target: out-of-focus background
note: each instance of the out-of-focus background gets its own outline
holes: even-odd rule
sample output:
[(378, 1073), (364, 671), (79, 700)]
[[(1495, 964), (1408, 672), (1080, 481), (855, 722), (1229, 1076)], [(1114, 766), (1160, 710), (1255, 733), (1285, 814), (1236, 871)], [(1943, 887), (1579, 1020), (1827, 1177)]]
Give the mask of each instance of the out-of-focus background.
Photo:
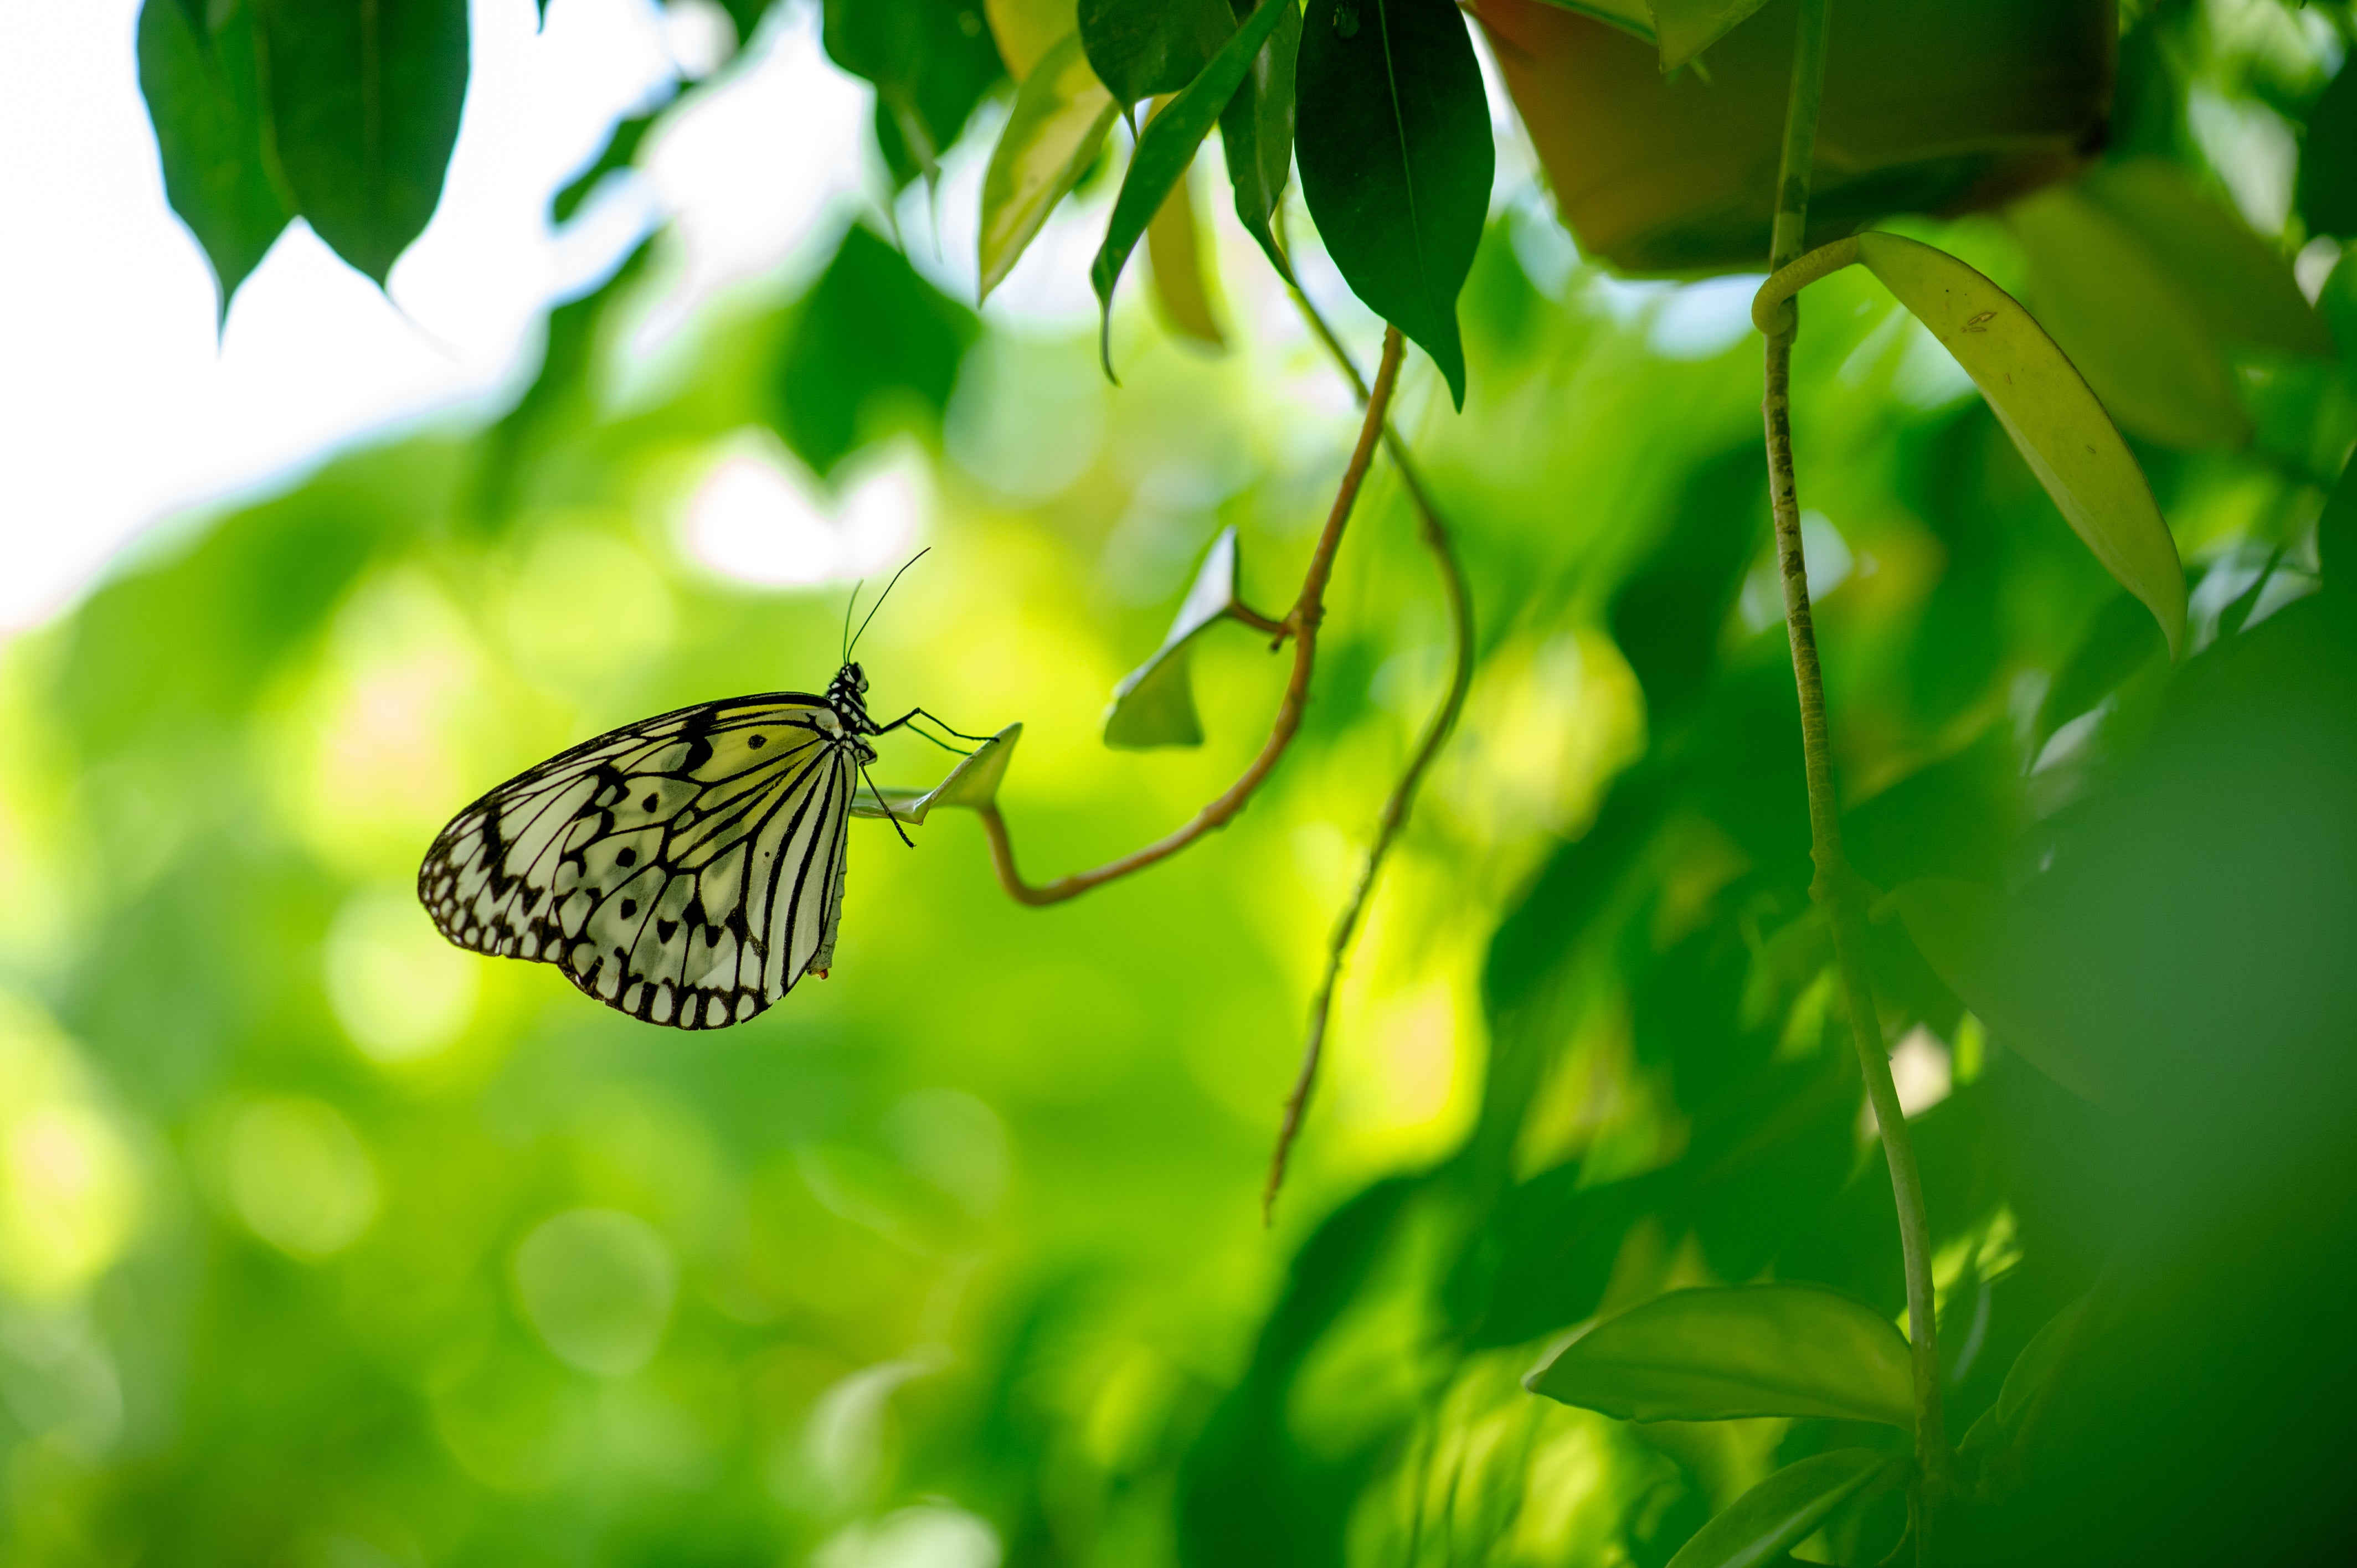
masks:
[[(1554, 1332), (1666, 1283), (1783, 1271), (1897, 1304), (1896, 1252), (1806, 881), (1790, 682), (1765, 533), (1750, 281), (1623, 283), (1579, 259), (1498, 95), (1501, 177), (1462, 312), (1473, 387), (1463, 414), (1413, 356), (1399, 417), (1470, 568), (1481, 657), (1470, 706), (1389, 869), (1343, 983), (1324, 1084), (1271, 1230), (1256, 1197), (1328, 932), (1385, 792), (1445, 683), (1448, 628), (1404, 496), (1379, 467), (1342, 549), (1308, 736), (1236, 824), (1157, 871), (1044, 912), (1003, 897), (971, 817), (856, 825), (837, 965), (751, 1026), (694, 1036), (641, 1026), (587, 1002), (549, 968), (474, 959), (440, 941), (413, 896), (421, 850), (456, 809), (514, 770), (610, 725), (703, 698), (826, 681), (849, 588), (928, 546), (862, 645), (879, 714), (921, 703), (967, 731), (1026, 726), (1000, 800), (1035, 877), (1091, 865), (1178, 823), (1256, 750), (1284, 671), (1240, 628), (1201, 648), (1202, 750), (1116, 754), (1097, 738), (1111, 686), (1154, 646), (1214, 532), (1240, 529), (1247, 596), (1286, 602), (1357, 427), (1348, 393), (1216, 192), (1207, 198), (1224, 355), (1180, 340), (1132, 280), (1112, 324), (1118, 389), (1099, 372), (1085, 271), (1115, 181), (1094, 177), (978, 313), (972, 252), (994, 97), (932, 183), (895, 184), (872, 142), (870, 90), (825, 61), (814, 5), (783, 5), (751, 39), (693, 0), (476, 0), (467, 113), (441, 209), (382, 294), (295, 223), (227, 310), (165, 199), (134, 64), (135, 0), (0, 14), (0, 1538), (10, 1563), (1654, 1563), (1797, 1440), (1781, 1421), (1642, 1432), (1524, 1396), (1514, 1380)], [(1862, 863), (1881, 881), (1981, 864), (2096, 786), (2102, 708), (2049, 697), (2096, 634), (2127, 671), (2147, 652), (1953, 363), (1856, 273), (1813, 291), (1795, 382), (1809, 548)], [(2212, 0), (2130, 33), (2121, 147), (2176, 160), (2330, 305), (2338, 244), (2298, 231), (2294, 116), (2341, 64), (2335, 25), (2267, 0)], [(2336, 365), (2283, 360), (2237, 369), (2238, 440), (2143, 449), (2192, 573), (2198, 643), (2309, 594), (2349, 395)], [(2078, 1191), (2072, 1170), (1954, 1181), (1929, 1140), (1960, 1385), (1983, 1397), (2098, 1251), (2019, 1194)], [(1910, 1111), (2017, 1119), (2068, 1155), (2081, 1112), (1924, 977), (1897, 1060)], [(1410, 1198), (1445, 1164), (1522, 1202), (1477, 1246)], [(1987, 217), (1921, 230), (2037, 301), (2018, 230)], [(636, 161), (551, 216), (615, 123), (679, 94)], [(1377, 333), (1301, 227), (1303, 280), (1365, 360)], [(1513, 1274), (1516, 1222), (1604, 1248)], [(947, 759), (895, 737), (878, 782), (930, 784)], [(826, 328), (864, 315), (916, 324), (882, 345)], [(1774, 1124), (1722, 1137), (1733, 1106)]]

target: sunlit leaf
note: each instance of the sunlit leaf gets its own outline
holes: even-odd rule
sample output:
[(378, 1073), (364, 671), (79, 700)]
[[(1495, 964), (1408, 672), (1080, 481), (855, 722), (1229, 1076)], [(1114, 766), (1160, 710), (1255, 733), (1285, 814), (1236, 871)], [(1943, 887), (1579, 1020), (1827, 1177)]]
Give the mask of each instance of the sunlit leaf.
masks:
[(1227, 345), (1212, 306), (1212, 257), (1207, 254), (1195, 210), (1192, 182), (1182, 176), (1149, 224), (1146, 236), (1153, 291), (1168, 322), (1183, 336), (1216, 349)]
[(2175, 655), (2183, 646), (2187, 591), (2175, 543), (2141, 469), (2085, 381), (2019, 305), (1977, 271), (1932, 247), (1895, 235), (1874, 232), (1858, 237), (1860, 259), (1950, 351), (1971, 376), (2065, 518), (2109, 572), (2153, 611)]
[(1109, 220), (1106, 235), (1092, 266), (1091, 280), (1102, 306), (1101, 353), (1108, 377), (1111, 373), (1109, 338), (1112, 300), (1121, 271), (1147, 226), (1191, 164), (1195, 152), (1243, 81), (1263, 45), (1271, 37), (1284, 8), (1274, 5), (1261, 7), (1231, 37), (1196, 79), (1143, 128)]
[(980, 292), (984, 298), (1003, 281), (1059, 203), (1095, 161), (1118, 110), (1083, 56), (1077, 33), (1069, 33), (1044, 52), (1020, 88), (985, 177), (979, 239)]
[(1077, 26), (1077, 0), (986, 0), (985, 9), (989, 27), (1009, 74), (1019, 82), (1027, 81), (1039, 64), (1063, 38), (1075, 33)]
[(1290, 175), (1295, 144), (1295, 79), (1300, 36), (1300, 16), (1293, 0), (1260, 0), (1281, 11), (1275, 32), (1254, 59), (1246, 78), (1221, 117), (1221, 137), (1239, 220), (1281, 274), (1290, 279), (1289, 265), (1276, 240), (1272, 222)]
[(1760, 9), (1766, 0), (1646, 0), (1660, 48), (1662, 69), (1666, 73), (1688, 63), (1703, 51)]
[(1467, 375), (1456, 306), (1486, 220), (1496, 154), (1485, 91), (1464, 18), (1448, 0), (1315, 0), (1306, 16), (1297, 72), (1297, 152), (1304, 197), (1328, 252), (1357, 296), (1432, 356), (1461, 409)]
[(1232, 612), (1238, 603), (1238, 556), (1235, 529), (1224, 529), (1214, 541), (1161, 648), (1118, 685), (1105, 714), (1104, 744), (1125, 748), (1200, 745), (1204, 737), (1191, 687), (1189, 655), (1194, 639), (1209, 627)]
[(203, 248), (218, 280), (218, 315), (223, 317), (239, 285), (261, 261), (293, 216), (271, 176), (256, 69), (251, 10), (240, 6), (216, 34), (207, 35), (181, 0), (147, 0), (140, 14), (137, 40), (140, 84), (156, 132), (167, 199)]
[(378, 0), (372, 5), (318, 5), (307, 0), (253, 0), (259, 13), (276, 153), (301, 216), (341, 258), (382, 285), (403, 251), (423, 231), (438, 203), (466, 94), (469, 65), (467, 0)]
[(921, 824), (932, 809), (976, 809), (993, 803), (1024, 726), (1020, 723), (1006, 726), (960, 760), (938, 784), (927, 790), (886, 786), (872, 790), (864, 781), (856, 791), (850, 810), (853, 816), (881, 819), (889, 817), (909, 825)]
[(2033, 908), (1975, 884), (1948, 879), (1927, 879), (1903, 885), (1893, 895), (1910, 938), (1943, 982), (2011, 1048), (2058, 1083), (2084, 1098), (2100, 1101), (2109, 1098), (2108, 1070), (2096, 1052), (2104, 1008), (2088, 989), (2091, 968), (2083, 961), (2083, 946)]
[(1910, 1347), (1889, 1321), (1853, 1297), (1812, 1285), (1781, 1283), (1674, 1291), (1584, 1331), (1524, 1378), (1533, 1392), (1628, 1420), (1718, 1420), (1761, 1416), (1822, 1417), (1869, 1421), (1912, 1428)]
[(1125, 108), (1147, 97), (1180, 92), (1204, 70), (1236, 28), (1226, 0), (1079, 0), (1078, 27), (1089, 61), (1099, 77)]
[(1706, 1524), (1670, 1561), (1669, 1568), (1749, 1568), (1771, 1562), (1808, 1538), (1841, 1504), (1876, 1482), (1903, 1474), (1907, 1461), (1870, 1450), (1844, 1448), (1805, 1458), (1769, 1477)]
[(2087, 199), (2134, 233), (2167, 273), (2179, 283), (2205, 323), (2222, 339), (2298, 354), (2331, 356), (2334, 347), (2325, 325), (2302, 292), (2287, 259), (2224, 204), (2202, 193), (2176, 164), (2156, 156), (2101, 166), (2080, 187)]
[(2181, 448), (2225, 447), (2245, 443), (2252, 432), (2221, 348), (2185, 288), (2163, 266), (2156, 252), (2120, 221), (2073, 189), (2053, 188), (2016, 205), (2007, 214), (2028, 257), (2039, 318), (2122, 425), (2142, 437)]

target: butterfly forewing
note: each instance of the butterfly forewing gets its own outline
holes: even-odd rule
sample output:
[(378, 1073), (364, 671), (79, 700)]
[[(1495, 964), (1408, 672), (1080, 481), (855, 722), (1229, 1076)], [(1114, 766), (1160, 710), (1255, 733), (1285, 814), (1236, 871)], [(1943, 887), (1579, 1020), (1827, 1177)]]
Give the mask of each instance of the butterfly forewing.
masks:
[(694, 1029), (746, 1021), (785, 994), (803, 974), (829, 968), (841, 904), (849, 806), (863, 746), (819, 696), (774, 693), (698, 705), (640, 722), (588, 741), (499, 787), (459, 814), (438, 836), (420, 869), (419, 895), (446, 937), (478, 952), (554, 963), (585, 993), (646, 1021)]

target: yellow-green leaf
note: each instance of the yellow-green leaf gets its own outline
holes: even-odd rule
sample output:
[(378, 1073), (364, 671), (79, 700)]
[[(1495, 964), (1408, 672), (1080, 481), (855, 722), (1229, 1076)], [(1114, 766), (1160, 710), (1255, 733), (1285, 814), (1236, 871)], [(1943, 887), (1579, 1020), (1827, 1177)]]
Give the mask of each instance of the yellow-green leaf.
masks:
[(1181, 176), (1149, 224), (1146, 236), (1154, 294), (1169, 325), (1181, 335), (1217, 350), (1227, 346), (1211, 301), (1212, 257), (1206, 251), (1195, 211), (1192, 178)]
[(2086, 381), (2020, 305), (1976, 270), (1934, 248), (1895, 235), (1871, 231), (1857, 238), (1859, 258), (1955, 357), (1981, 391), (2063, 516), (2108, 571), (2152, 611), (2175, 655), (2182, 650), (2187, 603), (2185, 582), (2176, 546), (2140, 467)]
[(1028, 79), (1039, 61), (1066, 36), (1077, 32), (1077, 0), (985, 0), (985, 10), (988, 26), (1010, 76), (1019, 83)]
[(1204, 737), (1192, 691), (1189, 660), (1194, 639), (1209, 627), (1232, 612), (1237, 603), (1238, 554), (1233, 527), (1223, 530), (1214, 541), (1160, 649), (1118, 684), (1105, 715), (1104, 742), (1108, 746), (1132, 749), (1200, 745)]
[(1023, 81), (985, 175), (978, 245), (981, 296), (985, 297), (1007, 274), (1063, 197), (1071, 191), (1095, 159), (1117, 114), (1117, 106), (1089, 67), (1075, 30), (1050, 47)]
[(1813, 1455), (1770, 1476), (1706, 1523), (1670, 1561), (1669, 1568), (1749, 1568), (1774, 1562), (1811, 1535), (1840, 1505), (1878, 1481), (1895, 1479), (1905, 1472), (1907, 1461), (1871, 1450), (1844, 1449)]
[(1878, 1422), (1911, 1429), (1913, 1419), (1910, 1346), (1888, 1319), (1852, 1297), (1817, 1286), (1781, 1283), (1674, 1291), (1587, 1329), (1525, 1377), (1525, 1387), (1537, 1393), (1626, 1420), (1719, 1420), (1762, 1416), (1824, 1417)]
[(2040, 320), (2123, 426), (2143, 438), (2182, 449), (2231, 447), (2244, 444), (2252, 431), (2220, 344), (2185, 288), (2165, 269), (2155, 251), (2124, 224), (2075, 190), (2057, 188), (2039, 193), (2009, 209), (2008, 219), (2025, 251)]
[(2335, 349), (2324, 322), (2302, 293), (2288, 261), (2228, 207), (2202, 192), (2178, 165), (2158, 156), (2144, 156), (2099, 166), (2079, 187), (2088, 199), (2135, 234), (2165, 272), (2179, 284), (2205, 324), (2223, 341), (2330, 358)]
[[(1647, 7), (1660, 48), (1662, 70), (1666, 73), (1690, 62), (1701, 52), (1760, 9), (1766, 0), (1648, 0)], [(1595, 9), (1609, 11), (1622, 7), (1594, 5)]]
[(931, 809), (976, 809), (992, 803), (1023, 729), (1019, 723), (1006, 726), (958, 762), (938, 785), (928, 790), (889, 787), (873, 790), (863, 781), (855, 793), (849, 812), (855, 816), (877, 819), (891, 818), (909, 825), (921, 824)]

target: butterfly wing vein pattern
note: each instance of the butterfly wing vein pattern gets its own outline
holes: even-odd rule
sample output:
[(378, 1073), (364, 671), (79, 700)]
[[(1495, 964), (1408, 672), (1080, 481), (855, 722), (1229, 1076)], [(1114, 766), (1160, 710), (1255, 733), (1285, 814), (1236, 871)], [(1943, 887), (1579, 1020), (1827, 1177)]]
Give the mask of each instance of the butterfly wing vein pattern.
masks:
[(555, 964), (583, 992), (640, 1020), (683, 1028), (712, 1028), (748, 1020), (781, 997), (806, 973), (824, 974), (831, 965), (844, 882), (848, 816), (858, 768), (874, 754), (821, 696), (784, 692), (702, 704), (633, 724), (582, 744), (496, 789), (461, 812), (434, 842), (420, 870), (419, 895), (445, 937), (479, 953)]

